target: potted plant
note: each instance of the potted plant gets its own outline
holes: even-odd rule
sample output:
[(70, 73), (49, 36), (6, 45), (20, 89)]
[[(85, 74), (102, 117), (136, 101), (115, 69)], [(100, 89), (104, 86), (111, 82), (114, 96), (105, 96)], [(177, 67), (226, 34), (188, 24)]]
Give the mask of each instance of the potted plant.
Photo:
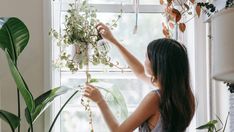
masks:
[[(4, 51), (7, 58), (10, 70), (13, 78), (16, 84), (18, 93), (18, 116), (5, 110), (0, 109), (0, 118), (8, 123), (12, 132), (14, 132), (17, 128), (19, 132), (20, 132), (20, 126), (22, 118), (20, 108), (21, 107), (20, 100), (20, 96), (22, 96), (27, 107), (25, 109), (25, 117), (30, 127), (29, 126), (28, 132), (32, 132), (34, 131), (33, 127), (35, 122), (44, 112), (48, 107), (54, 100), (55, 98), (60, 96), (68, 92), (74, 92), (67, 100), (57, 114), (50, 127), (49, 132), (51, 132), (54, 125), (58, 118), (58, 117), (64, 108), (68, 103), (77, 93), (81, 93), (82, 87), (84, 86), (80, 85), (75, 88), (71, 88), (63, 86), (58, 87), (50, 90), (35, 98), (32, 94), (26, 82), (18, 69), (17, 64), (18, 57), (22, 52), (27, 45), (30, 37), (29, 31), (24, 23), (20, 19), (13, 17), (8, 18), (4, 17), (5, 18), (0, 18), (0, 48)], [(114, 98), (113, 100), (116, 104), (121, 105), (121, 110), (125, 110), (126, 114), (126, 105), (123, 97), (120, 92), (114, 92), (110, 89), (106, 88), (101, 88), (106, 92), (110, 94)], [(95, 82), (95, 80), (90, 80), (90, 82)]]
[(21, 105), (19, 102), (20, 102), (20, 96), (21, 94), (27, 107), (26, 110), (27, 116), (28, 114), (27, 119), (29, 122), (31, 129), (32, 132), (33, 130), (33, 123), (41, 114), (46, 108), (50, 102), (54, 100), (55, 97), (65, 93), (70, 90), (66, 88), (62, 89), (59, 87), (51, 90), (43, 94), (37, 98), (35, 99), (29, 89), (27, 85), (25, 80), (24, 80), (17, 67), (17, 63), (18, 57), (25, 47), (26, 47), (29, 40), (29, 32), (26, 26), (22, 21), (17, 18), (13, 17), (9, 18), (1, 18), (0, 21), (0, 46), (5, 52), (9, 65), (10, 70), (17, 86), (18, 98), (18, 115), (16, 116), (15, 114), (8, 112), (4, 110), (0, 110), (0, 118), (7, 122), (9, 124), (12, 131), (16, 131), (15, 130), (17, 127), (19, 132), (20, 132), (21, 113), (20, 109)]
[[(61, 48), (61, 53), (59, 58), (55, 61), (55, 65), (60, 68), (68, 68), (71, 72), (75, 72), (85, 67), (88, 69), (91, 62), (94, 65), (103, 64), (111, 67), (115, 66), (118, 67), (118, 62), (115, 63), (111, 62), (111, 58), (108, 54), (110, 48), (107, 42), (104, 40), (102, 38), (97, 31), (96, 26), (100, 21), (97, 18), (96, 9), (88, 5), (86, 0), (84, 0), (79, 3), (77, 1), (73, 4), (69, 4), (70, 8), (67, 12), (68, 13), (65, 17), (65, 24), (64, 22), (65, 27), (61, 33), (57, 32), (56, 30), (52, 29), (50, 33), (57, 41), (57, 45)], [(117, 26), (117, 22), (121, 17), (121, 13), (116, 20), (112, 20), (112, 24), (107, 23), (110, 27), (112, 29)], [(87, 82), (89, 82), (91, 78), (88, 70), (86, 70), (87, 75)], [(73, 51), (71, 53), (67, 50), (72, 47)]]
[[(207, 129), (208, 132), (219, 132), (220, 131), (225, 132), (228, 119), (228, 118), (230, 114), (231, 113), (228, 113), (225, 123), (224, 125), (223, 123), (219, 117), (217, 116), (216, 116), (218, 120), (212, 120), (207, 123), (203, 125), (198, 127), (198, 128), (196, 129), (201, 130)], [(219, 128), (218, 130), (217, 125), (219, 122), (221, 124), (221, 128)]]

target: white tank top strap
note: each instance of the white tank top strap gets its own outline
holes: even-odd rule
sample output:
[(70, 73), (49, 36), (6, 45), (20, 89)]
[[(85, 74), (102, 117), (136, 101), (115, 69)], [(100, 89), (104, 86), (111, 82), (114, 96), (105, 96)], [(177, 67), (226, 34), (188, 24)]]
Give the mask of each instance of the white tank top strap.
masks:
[(154, 94), (155, 92), (161, 99), (160, 90), (160, 89), (153, 90)]

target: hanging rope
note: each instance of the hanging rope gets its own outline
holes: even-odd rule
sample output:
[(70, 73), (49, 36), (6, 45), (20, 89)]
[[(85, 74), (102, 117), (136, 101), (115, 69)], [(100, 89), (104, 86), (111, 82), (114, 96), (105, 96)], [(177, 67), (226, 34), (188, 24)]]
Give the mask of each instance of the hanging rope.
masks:
[(133, 34), (136, 34), (138, 29), (138, 21), (139, 7), (139, 0), (134, 0), (134, 4), (132, 5), (134, 5), (135, 17), (135, 24), (133, 32)]

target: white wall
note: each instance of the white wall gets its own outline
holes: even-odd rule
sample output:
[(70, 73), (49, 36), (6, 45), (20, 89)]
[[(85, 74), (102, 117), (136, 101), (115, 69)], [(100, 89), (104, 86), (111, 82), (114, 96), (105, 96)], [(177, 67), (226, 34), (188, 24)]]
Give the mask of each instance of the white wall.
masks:
[[(218, 81), (214, 81), (213, 83), (212, 90), (213, 88), (212, 99), (212, 111), (213, 109), (212, 115), (213, 119), (217, 119), (216, 116), (216, 115), (220, 117), (223, 123), (225, 122), (227, 115), (229, 111), (229, 98), (230, 92), (228, 90), (227, 86), (222, 82)], [(231, 132), (230, 129), (230, 124), (228, 121), (227, 127), (225, 132)]]
[[(190, 66), (191, 75), (191, 84), (194, 91), (196, 102), (196, 112), (194, 116), (194, 118), (190, 126), (191, 129), (189, 129), (191, 132), (196, 131), (196, 128), (204, 123), (208, 121), (209, 115), (209, 100), (207, 97), (208, 93), (209, 93), (208, 89), (209, 89), (207, 86), (209, 79), (207, 76), (208, 70), (209, 70), (207, 66), (208, 64), (208, 58), (206, 58), (207, 51), (206, 42), (206, 29), (207, 25), (205, 24), (201, 18), (195, 18), (193, 19), (187, 23), (187, 27), (185, 33), (183, 34), (184, 36), (185, 42), (187, 46)], [(190, 20), (190, 17), (186, 18)]]
[[(1, 0), (0, 5), (0, 17), (7, 16), (14, 16), (19, 18), (26, 24), (29, 29), (30, 33), (30, 41), (28, 45), (23, 52), (19, 58), (18, 63), (19, 68), (29, 87), (35, 97), (39, 95), (44, 92), (43, 77), (43, 14), (43, 0)], [(0, 94), (1, 104), (0, 108), (17, 114), (16, 91), (16, 87), (14, 82), (10, 74), (7, 62), (5, 57), (3, 51), (0, 51), (0, 84), (1, 96)], [(43, 117), (36, 122), (35, 128), (35, 132), (42, 132), (44, 127), (43, 121)], [(24, 111), (25, 105), (21, 97), (21, 101), (23, 105), (21, 109), (23, 118), (22, 117), (23, 122), (22, 127), (22, 132), (26, 132), (28, 127), (26, 123), (25, 124)], [(9, 126), (2, 122), (1, 123), (1, 127), (0, 132), (10, 132)]]
[[(212, 119), (217, 119), (215, 115), (218, 115), (224, 123), (229, 110), (229, 92), (227, 87), (221, 82), (216, 81), (212, 81), (210, 65), (211, 63), (210, 51), (212, 44), (209, 43), (208, 34), (209, 36), (208, 29), (209, 26), (205, 24), (202, 18), (196, 19), (191, 20), (188, 24), (186, 31), (184, 34), (188, 40), (184, 42), (186, 42), (188, 50), (189, 55), (192, 80), (191, 81), (192, 85), (195, 89), (195, 95), (198, 103), (196, 111), (196, 126), (191, 125), (191, 131), (195, 131), (195, 128), (207, 122)], [(224, 6), (225, 0), (216, 0), (219, 9)], [(229, 123), (226, 129), (226, 132), (230, 131), (229, 127)]]
[[(229, 100), (230, 92), (228, 91), (228, 87), (222, 82), (213, 80), (211, 88), (212, 94), (211, 93), (212, 104), (211, 111), (212, 117), (213, 119), (217, 119), (216, 116), (217, 115), (220, 117), (223, 122), (225, 122), (227, 115), (228, 114), (230, 105), (229, 104)], [(214, 4), (217, 8), (219, 10), (223, 9), (225, 7), (226, 1), (227, 0), (213, 0)], [(228, 121), (227, 127), (225, 132), (230, 132), (234, 130), (230, 130), (230, 124)], [(211, 36), (214, 37), (216, 36), (212, 36), (212, 34), (211, 33)], [(212, 42), (211, 45), (212, 47)], [(212, 32), (212, 29), (211, 30)]]

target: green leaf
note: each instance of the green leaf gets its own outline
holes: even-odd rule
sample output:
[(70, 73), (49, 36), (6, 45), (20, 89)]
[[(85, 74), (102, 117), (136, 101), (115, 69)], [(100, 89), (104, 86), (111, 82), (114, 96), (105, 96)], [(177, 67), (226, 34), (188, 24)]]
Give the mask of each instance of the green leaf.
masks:
[(90, 83), (95, 83), (99, 81), (96, 79), (92, 79), (91, 78)]
[(20, 118), (13, 114), (3, 110), (0, 110), (0, 118), (5, 121), (10, 125), (12, 132), (19, 126), (20, 122)]
[(56, 115), (53, 121), (51, 126), (50, 127), (49, 132), (51, 132), (54, 126), (54, 125), (56, 122), (59, 116), (63, 110), (66, 106), (71, 100), (79, 91), (78, 89), (77, 91), (76, 91), (71, 95), (60, 109), (58, 113)]
[(7, 49), (13, 62), (16, 63), (17, 61), (17, 59), (20, 54), (27, 45), (29, 40), (29, 32), (25, 24), (20, 20), (17, 18), (13, 17), (11, 18), (0, 18), (0, 28), (1, 26), (0, 33), (0, 48), (2, 48), (5, 52), (5, 49)]
[(7, 57), (8, 62), (11, 73), (20, 92), (30, 112), (34, 112), (33, 111), (35, 107), (35, 105), (32, 94), (31, 93), (28, 89), (27, 85), (24, 80), (14, 63), (12, 61), (9, 54), (7, 49), (6, 48), (5, 53)]
[[(99, 88), (110, 94), (111, 94), (111, 95), (113, 98), (113, 100), (109, 103), (113, 104), (115, 104), (110, 106), (115, 107), (116, 107), (120, 108), (121, 119), (126, 119), (128, 116), (128, 111), (126, 103), (124, 97), (121, 92), (120, 92), (118, 88), (112, 87), (114, 88), (109, 88), (97, 87)], [(94, 85), (95, 87), (95, 82)], [(118, 108), (114, 108), (116, 109)]]
[(124, 97), (121, 92), (120, 92), (118, 88), (113, 87), (110, 92), (111, 92), (111, 93), (115, 99), (115, 100), (118, 104), (121, 109), (121, 116), (125, 118), (129, 117), (128, 116), (128, 111), (126, 103)]
[(195, 129), (209, 129), (214, 128), (216, 123), (218, 123), (218, 121), (217, 120), (214, 120), (210, 121), (204, 125), (201, 126)]
[[(44, 93), (37, 98), (35, 100), (35, 109), (33, 113), (31, 113), (32, 121), (32, 122), (36, 122), (34, 121), (45, 111), (55, 98), (68, 92), (69, 91), (73, 90), (72, 88), (68, 88), (63, 86), (59, 87), (58, 87), (50, 90)], [(25, 116), (28, 122), (29, 124), (30, 122), (30, 114), (27, 110), (27, 107), (25, 110)]]

